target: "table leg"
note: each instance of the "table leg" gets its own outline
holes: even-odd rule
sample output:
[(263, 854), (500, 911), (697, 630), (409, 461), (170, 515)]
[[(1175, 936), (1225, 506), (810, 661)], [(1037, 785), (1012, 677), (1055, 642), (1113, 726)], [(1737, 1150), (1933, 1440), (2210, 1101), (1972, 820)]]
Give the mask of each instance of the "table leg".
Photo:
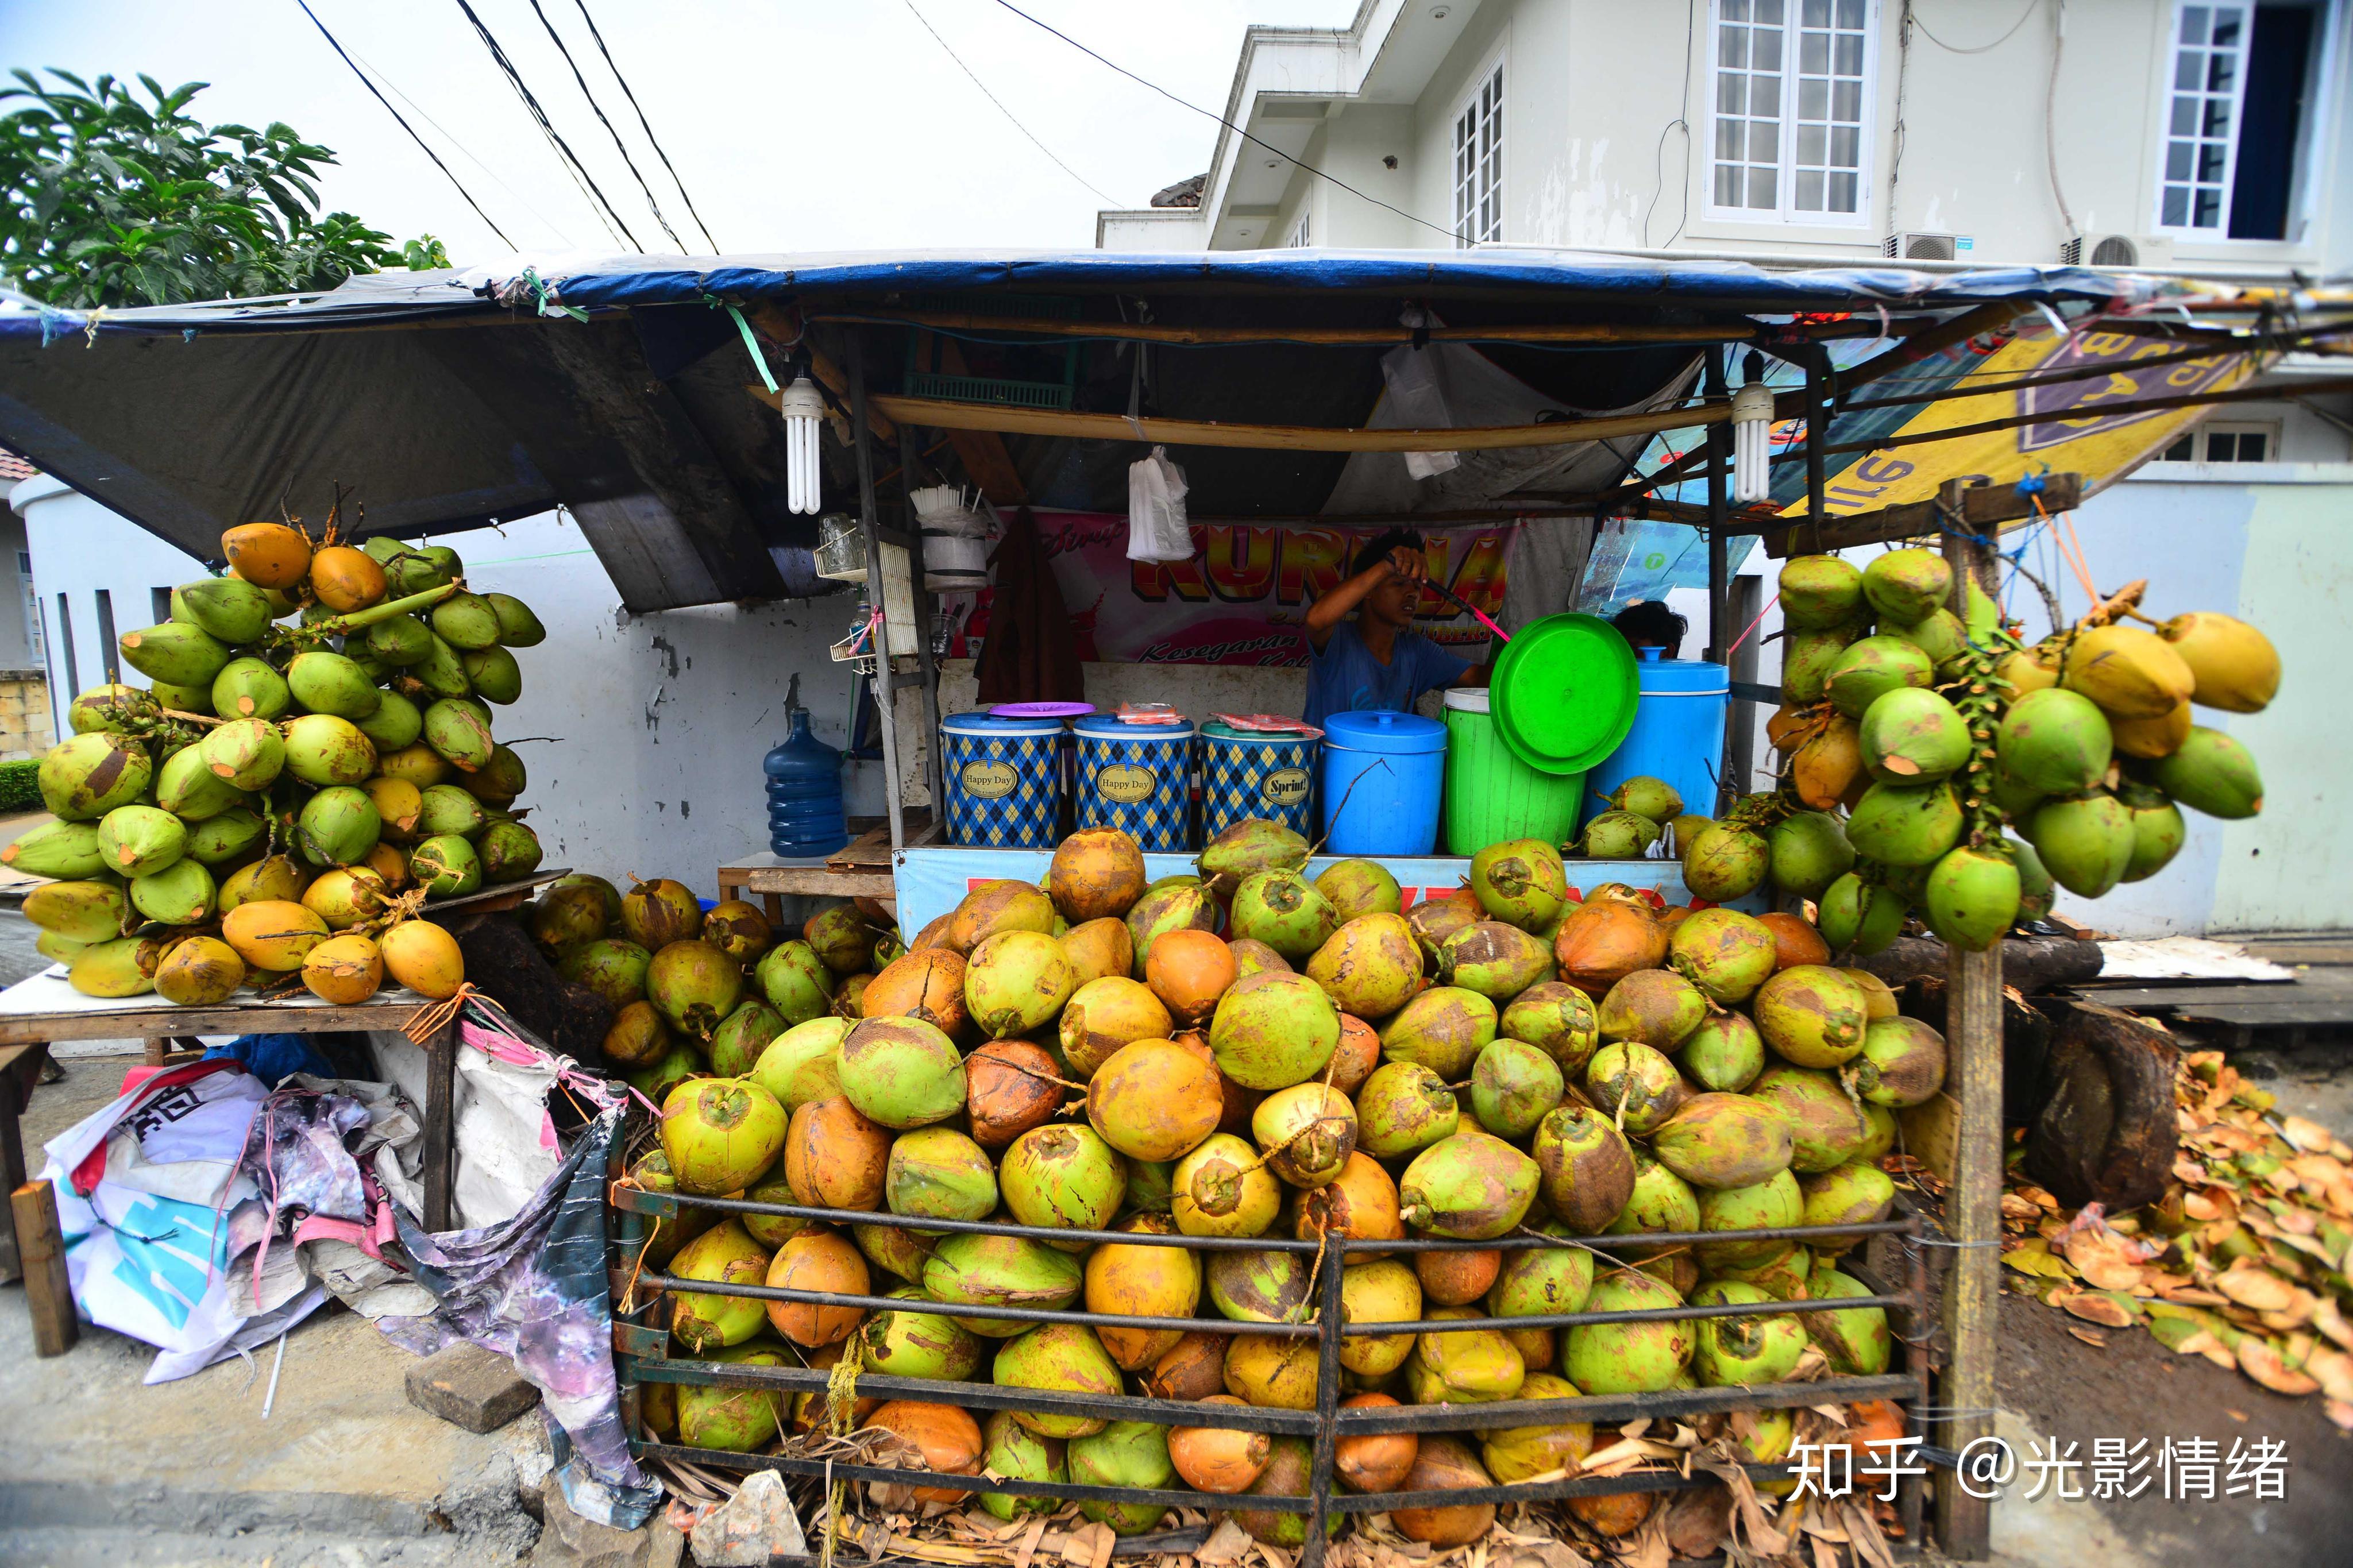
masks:
[(455, 1019), (430, 1036), (425, 1044), (427, 1065), (427, 1102), (426, 1108), (423, 1173), (427, 1230), (437, 1232), (449, 1230), (453, 1224), (455, 1079), (459, 1038)]
[(167, 1057), (172, 1048), (172, 1042), (168, 1037), (152, 1037), (143, 1039), (142, 1064), (151, 1067), (160, 1067), (165, 1065)]
[(21, 1247), (28, 1310), (31, 1317), (37, 1355), (45, 1358), (61, 1355), (70, 1350), (78, 1338), (78, 1321), (53, 1187), (48, 1181), (26, 1182), (13, 1189), (9, 1208)]
[[(48, 1053), (46, 1044), (36, 1044), (22, 1053), (0, 1077), (0, 1192), (12, 1193), (27, 1179), (18, 1119), (21, 1110), (26, 1105)], [(8, 1205), (0, 1203), (0, 1284), (24, 1277), (14, 1214)]]

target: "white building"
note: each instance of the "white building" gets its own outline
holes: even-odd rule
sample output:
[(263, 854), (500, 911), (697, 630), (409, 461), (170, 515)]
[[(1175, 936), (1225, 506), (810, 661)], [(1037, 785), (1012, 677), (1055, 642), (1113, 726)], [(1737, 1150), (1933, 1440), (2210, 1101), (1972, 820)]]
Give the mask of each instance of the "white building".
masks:
[[(2171, 0), (1365, 0), (1344, 29), (1250, 27), (1236, 68), (1206, 174), (1167, 188), (1151, 209), (1099, 214), (1098, 246), (1113, 251), (1510, 245), (1801, 266), (1898, 260), (1915, 269), (2072, 263), (2257, 281), (2353, 272), (2353, 4), (2341, 0), (2220, 4)], [(2300, 395), (2298, 383), (2342, 373), (2343, 361), (2298, 356), (2264, 378), (2278, 400), (2232, 405), (2083, 509), (2075, 522), (2100, 583), (2149, 577), (2151, 613), (2226, 609), (2262, 624), (2280, 644), (2289, 671), (2281, 698), (2263, 715), (2226, 721), (2262, 757), (2269, 793), (2263, 815), (2242, 824), (2194, 819), (2189, 847), (2167, 872), (2098, 902), (2099, 926), (2133, 934), (2353, 926), (2353, 855), (2309, 827), (2353, 811), (2353, 752), (2329, 698), (2353, 582), (2353, 397)], [(1705, 611), (1698, 593), (1671, 595), (1696, 626)], [(1778, 643), (1767, 644), (1763, 679), (1777, 679)]]

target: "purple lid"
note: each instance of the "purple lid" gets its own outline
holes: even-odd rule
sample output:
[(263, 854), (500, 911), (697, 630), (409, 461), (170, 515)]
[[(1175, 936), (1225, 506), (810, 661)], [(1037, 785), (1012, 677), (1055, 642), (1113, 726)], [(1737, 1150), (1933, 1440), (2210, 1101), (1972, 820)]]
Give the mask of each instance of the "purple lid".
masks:
[(1065, 719), (1090, 715), (1097, 711), (1092, 703), (1067, 701), (1042, 701), (993, 705), (989, 711), (993, 716), (1019, 719)]

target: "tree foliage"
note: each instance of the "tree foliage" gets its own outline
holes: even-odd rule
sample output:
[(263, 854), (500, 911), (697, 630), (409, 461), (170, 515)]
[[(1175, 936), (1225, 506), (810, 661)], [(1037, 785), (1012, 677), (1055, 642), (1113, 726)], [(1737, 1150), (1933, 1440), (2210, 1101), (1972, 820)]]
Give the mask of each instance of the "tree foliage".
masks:
[(207, 83), (189, 83), (166, 92), (151, 76), (138, 77), (145, 99), (110, 75), (89, 81), (54, 68), (47, 86), (30, 71), (16, 69), (16, 86), (0, 92), (0, 271), (10, 286), (55, 305), (88, 309), (311, 291), (332, 288), (353, 274), (395, 266), (446, 267), (441, 243), (428, 236), (402, 247), (347, 212), (320, 213), (315, 172), (335, 155), (279, 121), (259, 132), (236, 123), (206, 127), (185, 110)]

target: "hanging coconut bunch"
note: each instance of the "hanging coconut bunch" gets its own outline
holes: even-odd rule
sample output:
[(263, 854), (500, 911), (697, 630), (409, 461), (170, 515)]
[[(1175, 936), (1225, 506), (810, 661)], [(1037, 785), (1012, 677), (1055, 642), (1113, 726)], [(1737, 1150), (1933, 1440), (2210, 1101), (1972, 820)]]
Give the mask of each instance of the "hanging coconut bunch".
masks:
[(2048, 915), (2057, 889), (2091, 900), (2162, 871), (2187, 839), (2182, 807), (2227, 820), (2259, 813), (2263, 791), (2253, 753), (2221, 729), (2196, 722), (2199, 707), (2224, 714), (2259, 712), (2278, 690), (2278, 654), (2260, 630), (2227, 615), (2199, 611), (2156, 622), (2137, 610), (2146, 585), (2137, 582), (2031, 647), (2020, 642), (1973, 583), (1966, 619), (1949, 609), (1952, 571), (1940, 553), (1917, 547), (1886, 552), (1862, 568), (1833, 555), (1794, 557), (1783, 565), (1778, 586), (1787, 633), (1781, 707), (1767, 728), (1782, 762), (1779, 788), (1737, 800), (1723, 817), (1678, 838), (1687, 885), (1703, 900), (1736, 900), (1767, 883), (1816, 904), (1820, 934), (1835, 951), (1865, 956), (1887, 947), (1914, 918), (1955, 948), (1982, 952), (2017, 924)]
[[(987, 883), (899, 947), (874, 909), (842, 904), (765, 952), (748, 905), (700, 911), (677, 883), (641, 883), (627, 896), (579, 877), (544, 894), (533, 927), (568, 973), (625, 1005), (606, 1050), (663, 1110), (634, 1178), (647, 1189), (750, 1198), (902, 1220), (699, 1216), (660, 1222), (646, 1264), (681, 1281), (762, 1283), (908, 1303), (882, 1313), (675, 1290), (667, 1309), (675, 1354), (882, 1373), (938, 1382), (937, 1397), (882, 1407), (935, 1471), (1197, 1490), (1264, 1542), (1297, 1548), (1303, 1521), (1247, 1500), (1306, 1492), (1308, 1447), (1221, 1423), (1221, 1408), (1314, 1408), (1318, 1362), (1313, 1338), (1187, 1333), (1165, 1320), (1306, 1324), (1319, 1310), (1312, 1255), (937, 1232), (925, 1222), (993, 1220), (1058, 1231), (1282, 1240), (1442, 1238), (1485, 1243), (1528, 1228), (1599, 1247), (1348, 1255), (1340, 1299), (1353, 1324), (1493, 1318), (1504, 1324), (1345, 1340), (1340, 1361), (1352, 1404), (1556, 1400), (1885, 1371), (1892, 1341), (1881, 1310), (1834, 1305), (1872, 1292), (1840, 1264), (1852, 1237), (1810, 1247), (1744, 1238), (1746, 1230), (1884, 1218), (1895, 1189), (1875, 1163), (1894, 1140), (1894, 1112), (1942, 1087), (1944, 1043), (1867, 975), (1835, 968), (1812, 928), (1714, 908), (1671, 921), (1652, 898), (1620, 886), (1573, 893), (1559, 851), (1535, 840), (1482, 849), (1460, 891), (1410, 907), (1382, 867), (1345, 859), (1310, 879), (1308, 843), (1278, 824), (1253, 820), (1219, 836), (1193, 872), (1153, 881), (1132, 837), (1098, 828), (1065, 839), (1040, 883)], [(1352, 1437), (1335, 1461), (1343, 1486), (1365, 1492), (1489, 1484), (1557, 1471), (1595, 1447), (1590, 1426), (1564, 1414), (1474, 1436)], [(1036, 1411), (965, 1411), (957, 1384), (1200, 1401), (1199, 1420), (1172, 1428)], [(1509, 1320), (1569, 1312), (1801, 1300), (1825, 1304), (1803, 1314), (1511, 1330)], [(764, 1444), (788, 1407), (735, 1426), (680, 1396), (653, 1428), (685, 1445)], [(921, 1315), (924, 1301), (1163, 1320), (1138, 1329)], [(1396, 1511), (1403, 1533), (1443, 1547), (1483, 1532), (1492, 1509)], [(1157, 1527), (1157, 1506), (1088, 1501), (1082, 1509), (1124, 1535)], [(1610, 1250), (1611, 1235), (1720, 1232), (1697, 1248)], [(1635, 1493), (1588, 1523), (1633, 1530), (1653, 1500)], [(1682, 803), (1635, 790), (1622, 805), (1674, 820)], [(1050, 1500), (987, 1499), (999, 1517), (1060, 1506)], [(739, 939), (733, 975), (702, 955)]]
[(419, 918), (429, 900), (530, 876), (543, 852), (515, 805), (528, 781), (521, 759), (492, 738), (492, 705), (514, 702), (522, 689), (513, 653), (544, 637), (538, 618), (517, 598), (468, 590), (456, 552), (373, 537), (357, 548), (339, 542), (341, 502), (318, 540), (290, 522), (243, 524), (222, 536), (228, 572), (174, 589), (169, 620), (121, 637), (121, 657), (151, 685), (108, 684), (79, 694), (68, 710), (73, 735), (48, 752), (37, 773), (46, 805), (58, 818), (0, 850), (0, 863), (52, 880), (26, 899), (42, 953), (67, 964), (72, 985), (94, 996), (157, 994), (176, 1004), (218, 1005), (243, 986), (298, 983), (332, 1002), (364, 1002), (387, 980), (434, 997), (450, 994), (464, 976), (453, 939)]

